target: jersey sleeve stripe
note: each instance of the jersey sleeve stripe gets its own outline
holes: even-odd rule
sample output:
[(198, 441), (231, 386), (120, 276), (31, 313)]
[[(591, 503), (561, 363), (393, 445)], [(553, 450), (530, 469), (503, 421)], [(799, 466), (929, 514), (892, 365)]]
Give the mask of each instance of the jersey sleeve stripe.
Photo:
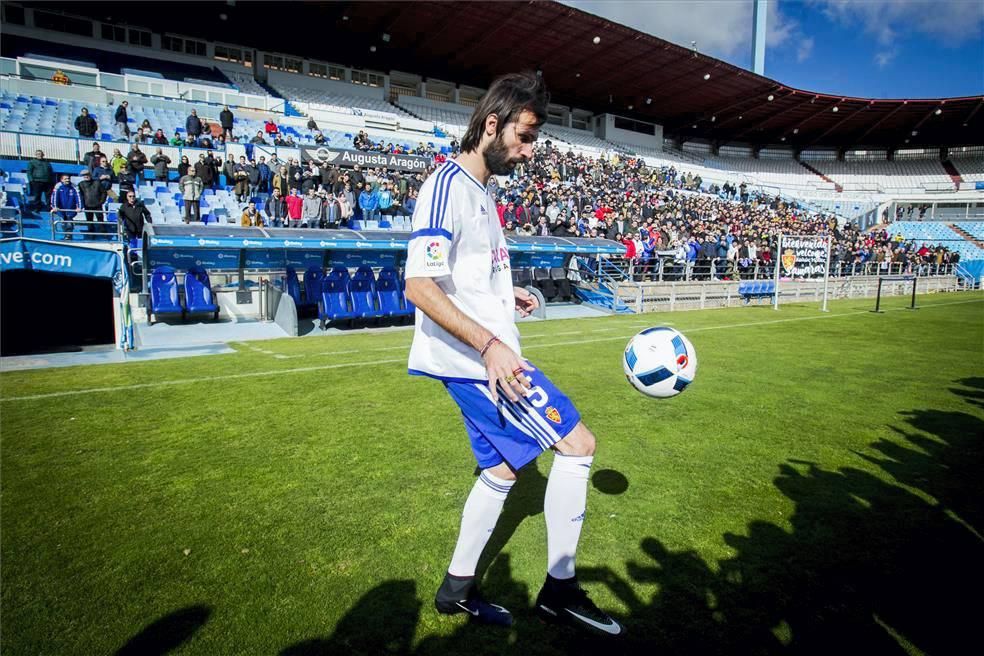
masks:
[(451, 167), (445, 166), (435, 175), (435, 183), (431, 190), (433, 196), (430, 208), (429, 228), (434, 228), (436, 211), (441, 202), (442, 190), (442, 183), (444, 178), (448, 173)]
[(411, 240), (418, 237), (435, 236), (442, 236), (451, 241), (453, 238), (452, 234), (448, 231), (440, 228), (428, 228), (426, 229), (422, 229), (412, 232), (409, 237)]
[(455, 168), (447, 177), (446, 181), (442, 181), (445, 192), (442, 199), (442, 205), (438, 208), (437, 221), (433, 227), (438, 228), (443, 228), (448, 202), (450, 197), (451, 185), (454, 177), (459, 173), (460, 169)]

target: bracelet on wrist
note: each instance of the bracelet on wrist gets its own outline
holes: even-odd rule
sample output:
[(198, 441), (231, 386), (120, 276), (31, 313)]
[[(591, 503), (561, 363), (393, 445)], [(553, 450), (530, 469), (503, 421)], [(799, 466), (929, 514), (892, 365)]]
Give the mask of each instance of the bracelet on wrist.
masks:
[(497, 336), (493, 336), (485, 344), (480, 351), (480, 357), (484, 358), (487, 352), (492, 345), (500, 341)]

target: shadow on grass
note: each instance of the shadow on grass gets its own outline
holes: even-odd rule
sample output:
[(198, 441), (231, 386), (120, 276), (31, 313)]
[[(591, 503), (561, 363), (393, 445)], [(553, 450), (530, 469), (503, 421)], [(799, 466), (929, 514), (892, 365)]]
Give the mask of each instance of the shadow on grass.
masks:
[[(740, 534), (722, 535), (734, 556), (709, 563), (696, 550), (671, 550), (655, 536), (641, 539), (639, 557), (625, 564), (626, 577), (609, 567), (579, 567), (579, 579), (590, 587), (606, 586), (629, 610), (621, 616), (628, 630), (624, 637), (606, 646), (587, 637), (540, 624), (528, 610), (540, 582), (525, 583), (513, 579), (509, 555), (498, 553), (524, 519), (541, 513), (546, 480), (534, 467), (521, 476), (510, 496), (483, 561), (483, 585), (488, 595), (512, 609), (517, 623), (507, 631), (462, 622), (447, 636), (429, 636), (413, 648), (412, 638), (421, 608), (410, 583), (386, 584), (374, 590), (348, 614), (321, 651), (286, 651), (282, 654), (371, 652), (429, 654), (617, 654), (740, 655), (781, 653), (804, 654), (964, 654), (976, 651), (980, 603), (976, 600), (984, 582), (984, 547), (980, 477), (984, 467), (984, 419), (966, 412), (925, 409), (902, 412), (904, 426), (892, 426), (899, 438), (877, 441), (858, 457), (868, 468), (844, 467), (829, 470), (814, 462), (790, 460), (780, 465), (773, 485), (794, 503), (794, 511), (782, 525), (756, 519)], [(981, 379), (957, 380), (955, 392), (976, 408)], [(361, 643), (352, 642), (350, 626), (362, 631)]]
[(167, 654), (178, 648), (193, 636), (208, 620), (212, 612), (210, 607), (202, 605), (195, 605), (178, 610), (158, 619), (144, 628), (115, 653), (115, 656), (154, 656)]

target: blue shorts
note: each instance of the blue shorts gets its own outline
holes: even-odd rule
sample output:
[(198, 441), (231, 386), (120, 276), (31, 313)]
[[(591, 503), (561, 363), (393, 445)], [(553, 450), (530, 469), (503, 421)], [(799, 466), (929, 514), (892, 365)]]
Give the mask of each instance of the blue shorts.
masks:
[(569, 434), (580, 421), (580, 415), (572, 403), (540, 370), (525, 373), (532, 378), (529, 395), (514, 404), (500, 390), (498, 403), (493, 403), (487, 382), (445, 382), (445, 386), (451, 396), (459, 405), (478, 465), (484, 469), (506, 462), (514, 470), (519, 470)]

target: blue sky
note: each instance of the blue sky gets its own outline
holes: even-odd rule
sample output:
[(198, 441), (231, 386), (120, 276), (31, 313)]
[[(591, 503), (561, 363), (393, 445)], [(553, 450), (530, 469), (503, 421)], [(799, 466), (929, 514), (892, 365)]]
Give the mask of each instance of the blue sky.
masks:
[[(791, 87), (837, 95), (882, 98), (927, 98), (984, 95), (984, 0), (769, 0), (765, 75)], [(751, 68), (752, 0), (568, 0), (566, 4), (688, 47), (695, 40), (700, 51), (745, 68)]]

